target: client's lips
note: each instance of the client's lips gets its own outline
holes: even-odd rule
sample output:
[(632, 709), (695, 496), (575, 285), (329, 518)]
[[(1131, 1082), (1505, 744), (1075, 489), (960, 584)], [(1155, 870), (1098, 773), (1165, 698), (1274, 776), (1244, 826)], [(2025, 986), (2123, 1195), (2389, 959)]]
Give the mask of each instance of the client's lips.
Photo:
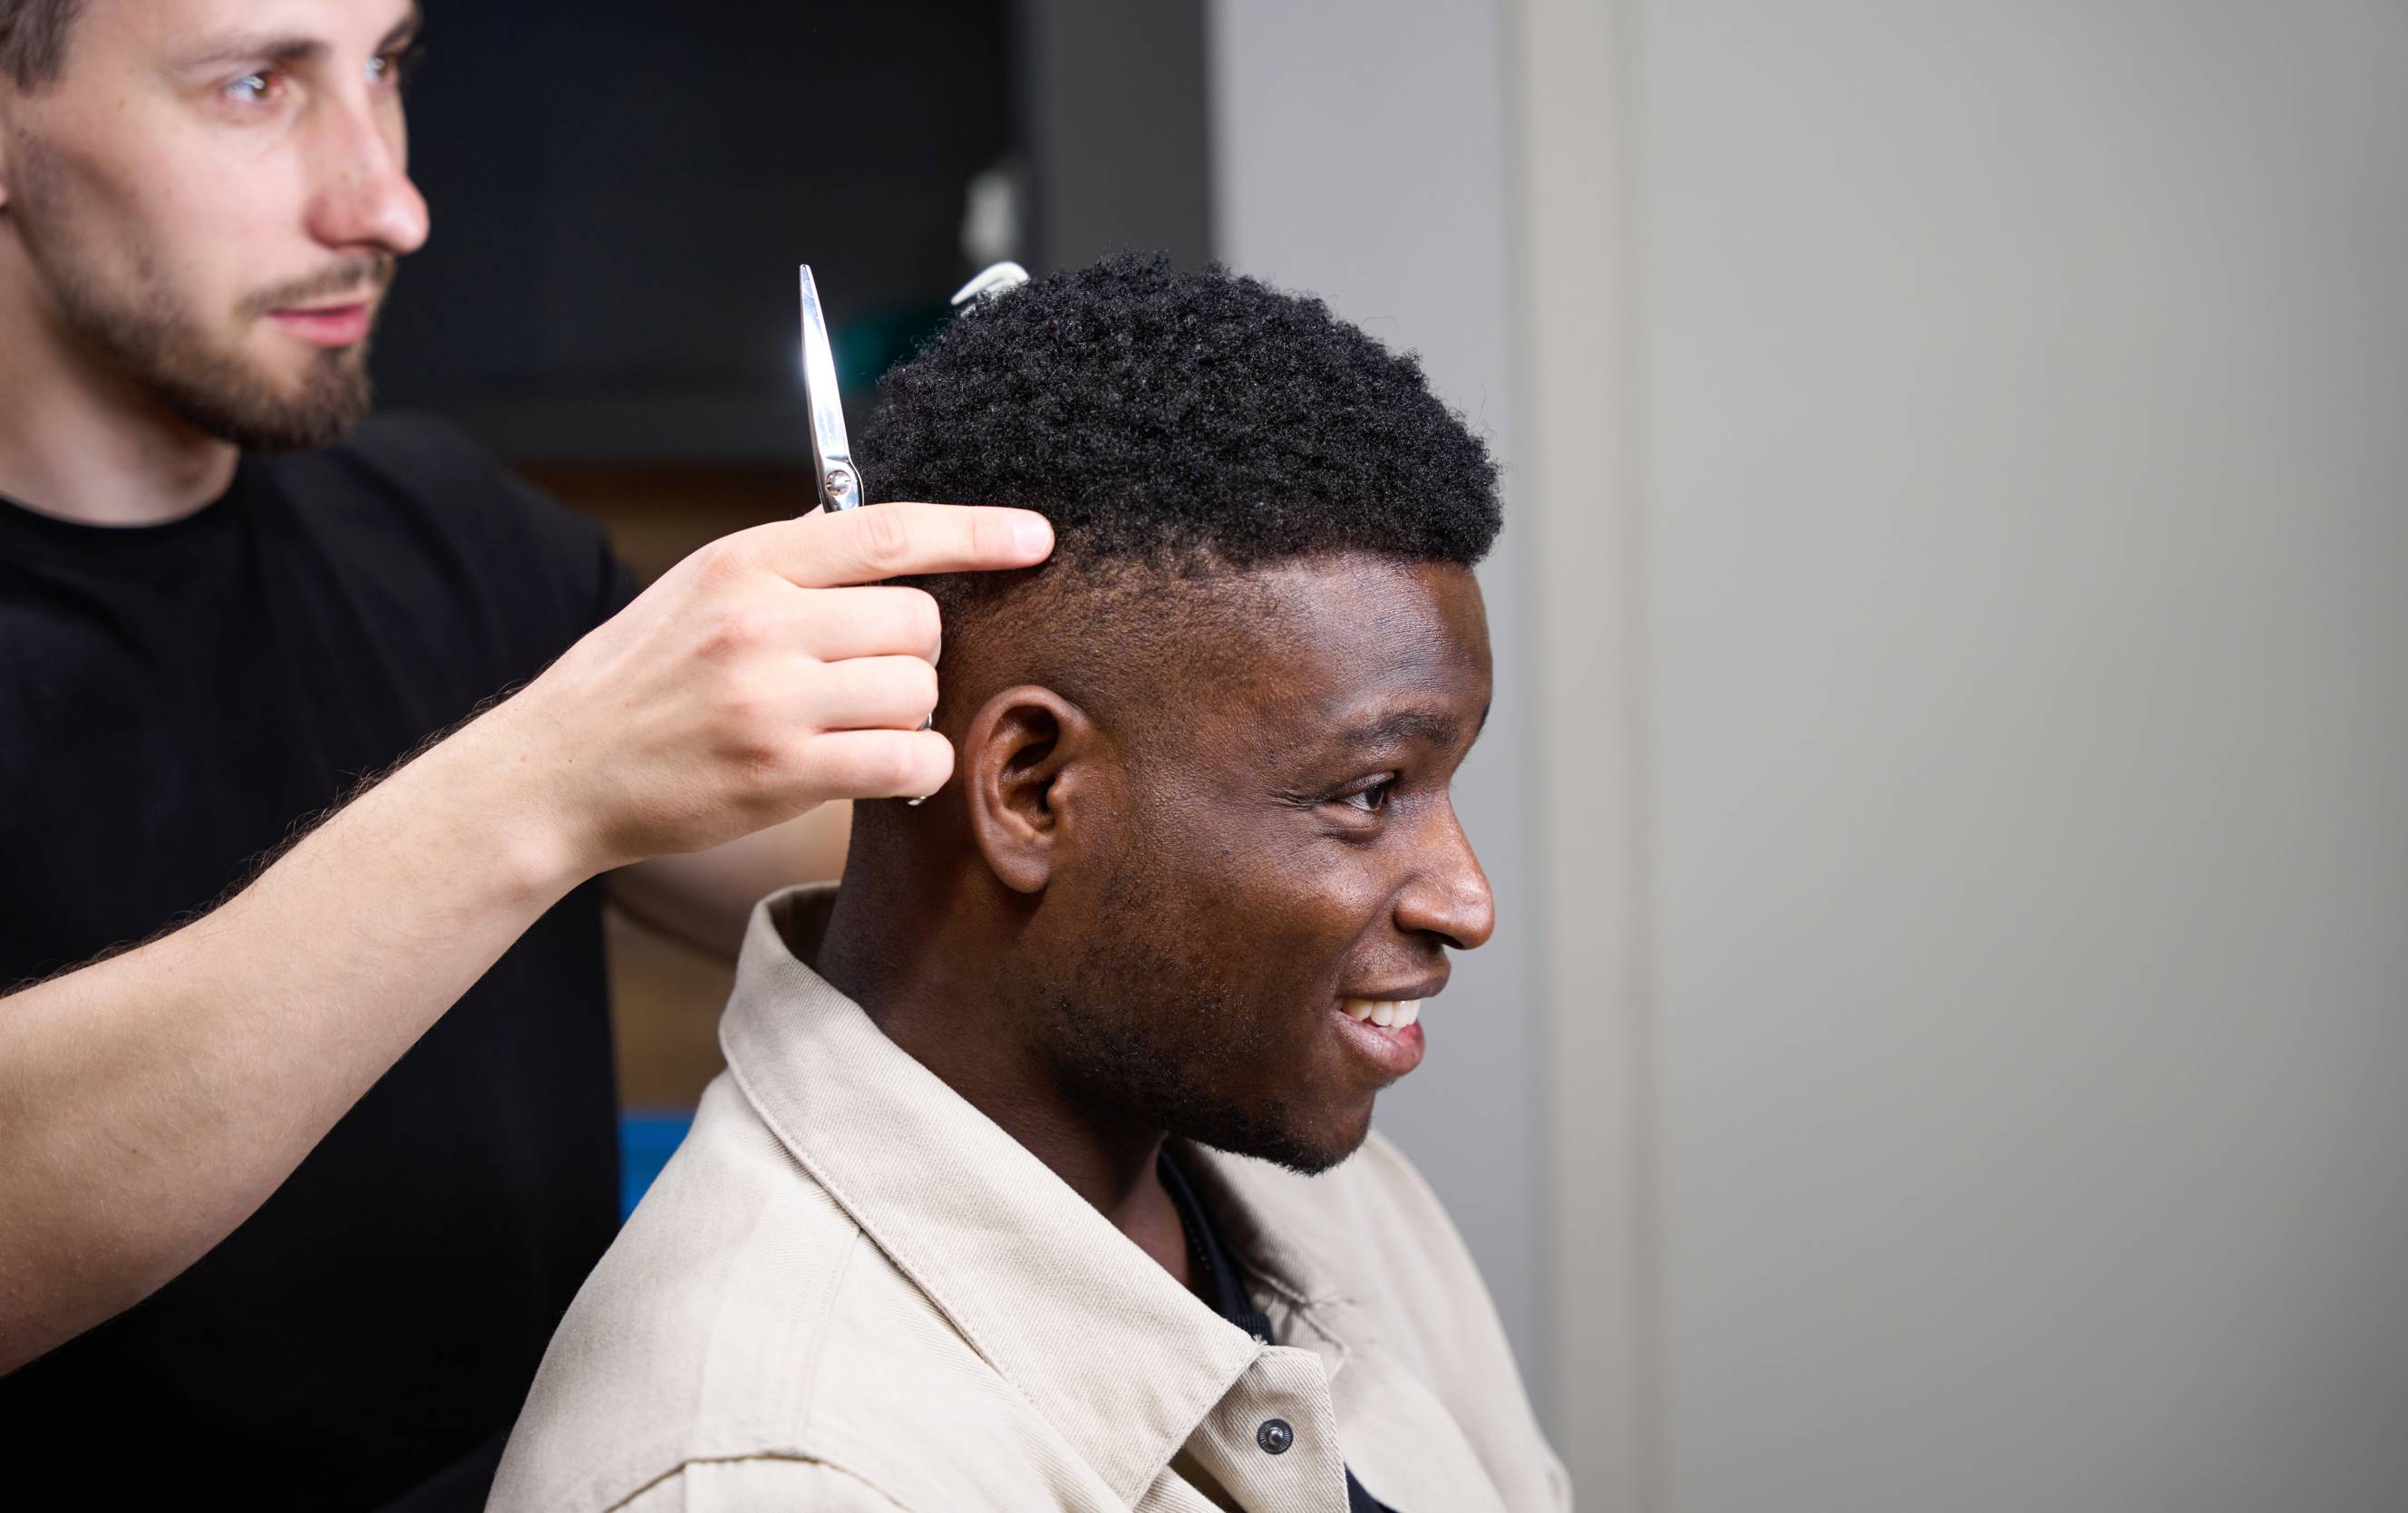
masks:
[(1333, 1011), (1341, 1038), (1368, 1059), (1391, 1079), (1404, 1076), (1417, 1065), (1426, 1047), (1418, 1021), (1423, 998), (1433, 995), (1444, 986), (1442, 980), (1371, 994), (1340, 996)]
[(364, 339), (369, 331), (373, 302), (365, 298), (348, 303), (299, 308), (281, 308), (271, 311), (269, 317), (286, 330), (315, 346), (331, 347), (348, 346)]

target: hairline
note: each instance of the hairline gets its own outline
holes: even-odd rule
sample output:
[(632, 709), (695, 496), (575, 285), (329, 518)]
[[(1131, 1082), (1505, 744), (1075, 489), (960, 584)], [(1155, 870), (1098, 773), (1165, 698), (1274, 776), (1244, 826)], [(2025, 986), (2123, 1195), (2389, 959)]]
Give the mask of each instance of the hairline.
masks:
[(68, 39), (83, 6), (83, 0), (0, 0), (0, 69), (20, 91), (31, 93), (56, 83), (64, 72)]
[(1260, 664), (1255, 633), (1285, 613), (1268, 580), (1284, 572), (1338, 573), (1361, 565), (1394, 571), (1448, 567), (1472, 576), (1475, 565), (1448, 557), (1420, 557), (1355, 546), (1276, 555), (1244, 564), (1158, 563), (1129, 557), (1071, 558), (1017, 573), (952, 575), (912, 581), (934, 590), (948, 621), (947, 642), (956, 667), (975, 666), (991, 692), (1020, 681), (1042, 685), (1121, 726), (1131, 707), (1162, 696), (1168, 681), (1248, 680)]

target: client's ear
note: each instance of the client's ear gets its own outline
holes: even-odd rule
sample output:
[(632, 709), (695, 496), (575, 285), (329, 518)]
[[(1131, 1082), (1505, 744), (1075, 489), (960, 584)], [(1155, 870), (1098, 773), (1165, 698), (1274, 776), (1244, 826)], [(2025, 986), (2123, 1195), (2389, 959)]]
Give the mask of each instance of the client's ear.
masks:
[(1022, 684), (995, 693), (973, 717), (961, 746), (961, 769), (971, 833), (989, 867), (1007, 887), (1028, 894), (1041, 892), (1051, 879), (1067, 845), (1076, 843), (1079, 809), (1105, 780), (1101, 737), (1093, 721), (1078, 706), (1044, 687)]

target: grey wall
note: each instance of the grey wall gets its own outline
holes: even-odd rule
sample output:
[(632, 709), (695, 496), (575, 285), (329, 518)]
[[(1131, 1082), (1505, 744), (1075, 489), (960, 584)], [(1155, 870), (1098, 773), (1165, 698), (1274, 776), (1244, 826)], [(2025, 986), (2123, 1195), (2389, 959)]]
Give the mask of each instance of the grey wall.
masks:
[[(1512, 464), (1509, 254), (1497, 6), (1447, 0), (1336, 0), (1301, 7), (1278, 0), (1218, 0), (1209, 10), (1217, 252), (1237, 269), (1319, 294), (1384, 342), (1421, 352), (1434, 384)], [(1430, 1052), (1422, 1068), (1382, 1098), (1377, 1123), (1412, 1156), (1464, 1231), (1523, 1362), (1532, 1361), (1537, 1335), (1535, 1040), (1524, 769), (1530, 708), (1519, 633), (1522, 533), (1512, 526), (1483, 574), (1498, 673), (1497, 702), (1485, 735), (1455, 784), (1458, 809), (1496, 888), (1499, 925), (1489, 946), (1459, 957), (1452, 987), (1423, 1011)]]
[(2399, 5), (1653, 0), (1628, 7), (1638, 486), (1657, 1136), (1664, 1498), (1682, 1511), (2408, 1508), (2408, 12)]
[(1020, 133), (1030, 159), (1036, 236), (1028, 263), (1035, 273), (1083, 264), (1124, 250), (1166, 252), (1183, 266), (1200, 264), (1211, 256), (1204, 0), (1014, 0), (1022, 86)]
[(1465, 5), (1217, 1), (1211, 11), (1217, 243), (1238, 265), (1309, 288), (1427, 360), (1440, 389), (1487, 423), (1517, 478), (1514, 529), (1490, 577), (1508, 696), (1459, 796), (1498, 881), (1506, 926), (1430, 1014), (1433, 1057), (1382, 1109), (1468, 1230), (1593, 1509), (2343, 1509), (2408, 1507), (2408, 13), (2399, 5), (1507, 0)]

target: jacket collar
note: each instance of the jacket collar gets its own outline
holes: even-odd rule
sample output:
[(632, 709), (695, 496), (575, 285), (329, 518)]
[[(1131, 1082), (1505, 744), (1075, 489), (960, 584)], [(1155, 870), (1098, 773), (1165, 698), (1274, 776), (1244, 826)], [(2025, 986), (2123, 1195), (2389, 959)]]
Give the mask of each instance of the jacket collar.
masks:
[[(835, 895), (832, 886), (784, 891), (755, 906), (720, 1035), (733, 1080), (784, 1147), (1000, 1375), (1016, 1387), (1121, 1496), (1133, 1505), (1200, 1421), (1261, 1353), (1263, 1346), (1220, 1319), (1018, 1142), (886, 1036), (861, 1008), (806, 965), (790, 942), (815, 938)], [(1266, 1225), (1246, 1206), (1226, 1163), (1188, 1158), (1191, 1171), (1202, 1166), (1215, 1213), (1230, 1220), (1232, 1245), (1259, 1267)], [(1310, 1277), (1274, 1278), (1297, 1302), (1310, 1299)], [(1313, 1270), (1310, 1258), (1281, 1249), (1277, 1263)]]

